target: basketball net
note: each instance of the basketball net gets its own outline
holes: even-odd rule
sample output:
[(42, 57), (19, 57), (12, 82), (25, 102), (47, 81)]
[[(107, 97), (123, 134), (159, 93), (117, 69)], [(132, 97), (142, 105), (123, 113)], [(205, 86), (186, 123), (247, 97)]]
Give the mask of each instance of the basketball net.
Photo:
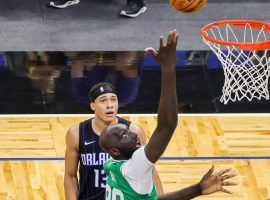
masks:
[[(269, 48), (265, 49), (266, 46), (260, 47), (254, 45), (260, 43), (266, 44), (268, 41), (269, 32), (263, 24), (258, 30), (258, 27), (254, 28), (246, 21), (245, 24), (241, 26), (228, 23), (222, 25), (214, 25), (207, 29), (209, 30), (204, 30), (204, 34), (209, 37), (215, 39), (210, 42), (202, 33), (204, 43), (206, 43), (216, 55), (221, 62), (223, 67), (225, 78), (222, 94), (220, 101), (226, 104), (230, 101), (235, 102), (243, 99), (247, 99), (251, 102), (253, 98), (260, 100), (263, 98), (269, 100), (268, 82), (270, 71), (270, 60), (268, 52)], [(250, 44), (252, 47), (240, 46), (237, 44)]]

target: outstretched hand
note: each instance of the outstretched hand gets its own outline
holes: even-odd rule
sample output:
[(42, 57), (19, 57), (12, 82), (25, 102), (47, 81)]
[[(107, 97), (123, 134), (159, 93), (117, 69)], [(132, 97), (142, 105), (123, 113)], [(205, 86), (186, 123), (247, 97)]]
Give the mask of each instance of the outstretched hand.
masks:
[(146, 48), (145, 51), (152, 54), (155, 59), (164, 69), (171, 68), (175, 68), (176, 62), (176, 48), (179, 35), (177, 31), (175, 30), (169, 32), (166, 45), (164, 42), (164, 40), (162, 36), (160, 38), (160, 46), (158, 51), (151, 47)]
[(239, 185), (235, 182), (225, 181), (226, 180), (235, 177), (236, 175), (236, 174), (231, 172), (230, 173), (231, 169), (225, 169), (213, 174), (214, 170), (214, 166), (212, 166), (212, 167), (203, 177), (199, 183), (199, 185), (201, 189), (201, 193), (202, 195), (206, 195), (214, 193), (220, 191), (225, 193), (232, 194), (232, 192), (222, 187), (225, 186), (232, 186)]

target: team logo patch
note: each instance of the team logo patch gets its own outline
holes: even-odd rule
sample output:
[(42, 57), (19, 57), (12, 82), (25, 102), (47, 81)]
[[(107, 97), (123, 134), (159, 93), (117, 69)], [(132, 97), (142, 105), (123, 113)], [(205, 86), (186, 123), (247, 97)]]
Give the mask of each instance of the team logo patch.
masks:
[(100, 87), (100, 92), (104, 92), (104, 88), (102, 87)]

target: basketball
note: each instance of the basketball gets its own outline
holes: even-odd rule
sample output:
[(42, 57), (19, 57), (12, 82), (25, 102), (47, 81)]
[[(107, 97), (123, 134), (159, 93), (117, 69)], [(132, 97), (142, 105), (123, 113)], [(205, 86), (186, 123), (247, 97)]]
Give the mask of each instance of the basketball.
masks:
[(171, 5), (173, 6), (173, 8), (177, 10), (185, 13), (189, 13), (198, 11), (206, 5), (207, 0), (169, 0)]

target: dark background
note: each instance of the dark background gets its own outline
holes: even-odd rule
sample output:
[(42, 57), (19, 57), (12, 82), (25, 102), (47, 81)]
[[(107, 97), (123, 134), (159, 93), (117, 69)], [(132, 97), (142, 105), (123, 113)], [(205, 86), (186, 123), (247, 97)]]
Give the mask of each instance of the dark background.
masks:
[[(150, 55), (144, 56), (144, 52), (75, 52), (76, 56), (68, 55), (71, 53), (61, 52), (4, 52), (0, 54), (0, 114), (45, 114), (50, 113), (54, 114), (75, 113), (90, 113), (89, 102), (87, 97), (90, 87), (94, 84), (101, 81), (107, 81), (116, 85), (119, 94), (120, 108), (119, 113), (156, 113), (159, 99), (160, 89), (160, 69), (158, 65)], [(179, 113), (262, 113), (270, 111), (270, 104), (268, 100), (257, 100), (249, 101), (245, 99), (239, 102), (229, 102), (226, 106), (219, 101), (222, 93), (222, 88), (224, 80), (223, 70), (221, 65), (217, 58), (209, 51), (178, 51), (178, 60), (176, 69), (177, 83), (177, 92), (179, 103)], [(81, 71), (82, 77), (74, 77), (74, 71)]]

